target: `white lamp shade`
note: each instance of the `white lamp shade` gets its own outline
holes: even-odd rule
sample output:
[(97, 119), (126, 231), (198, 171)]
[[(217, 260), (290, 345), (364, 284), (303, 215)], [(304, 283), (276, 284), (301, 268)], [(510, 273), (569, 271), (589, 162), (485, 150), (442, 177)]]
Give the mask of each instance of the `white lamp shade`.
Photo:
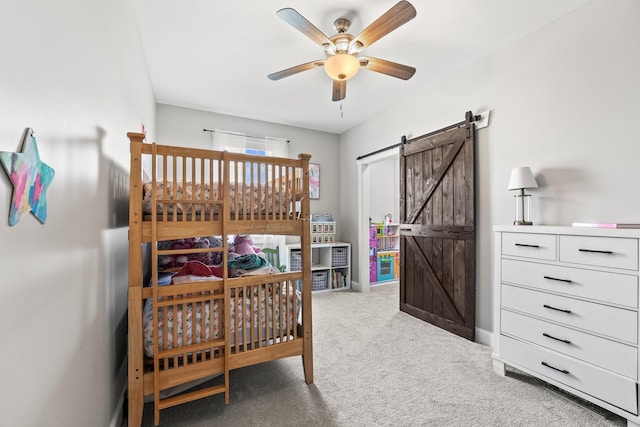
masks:
[(530, 168), (528, 167), (519, 167), (512, 170), (508, 186), (508, 190), (512, 190), (530, 188), (537, 188), (538, 186), (536, 181)]
[(342, 81), (352, 78), (358, 71), (360, 67), (360, 62), (355, 56), (345, 53), (341, 53), (329, 57), (325, 62), (324, 68), (327, 74), (334, 80)]

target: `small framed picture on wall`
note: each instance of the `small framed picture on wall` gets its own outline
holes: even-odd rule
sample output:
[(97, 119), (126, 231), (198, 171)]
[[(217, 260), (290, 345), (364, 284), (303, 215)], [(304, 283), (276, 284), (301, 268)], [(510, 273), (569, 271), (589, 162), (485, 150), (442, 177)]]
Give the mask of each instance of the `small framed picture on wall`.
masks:
[(309, 163), (309, 183), (310, 187), (309, 192), (311, 199), (319, 199), (320, 197), (319, 190), (320, 192), (320, 165), (316, 163)]

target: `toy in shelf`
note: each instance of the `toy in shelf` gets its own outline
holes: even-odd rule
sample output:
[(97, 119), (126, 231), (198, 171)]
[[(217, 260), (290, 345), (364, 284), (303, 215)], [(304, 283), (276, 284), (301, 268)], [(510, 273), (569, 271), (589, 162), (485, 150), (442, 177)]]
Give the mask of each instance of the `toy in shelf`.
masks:
[(331, 214), (312, 214), (311, 229), (311, 243), (315, 244), (332, 243), (336, 242), (336, 224)]
[(370, 283), (374, 283), (396, 279), (399, 277), (399, 224), (395, 224), (387, 221), (391, 221), (391, 214), (385, 215), (385, 222), (381, 223), (372, 223), (370, 226), (369, 251), (370, 275)]

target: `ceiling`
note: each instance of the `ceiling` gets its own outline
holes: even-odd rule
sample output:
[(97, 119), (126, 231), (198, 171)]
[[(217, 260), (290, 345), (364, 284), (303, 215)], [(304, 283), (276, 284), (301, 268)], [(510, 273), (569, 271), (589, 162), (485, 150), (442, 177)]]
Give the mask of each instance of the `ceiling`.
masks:
[(313, 69), (276, 81), (268, 80), (268, 74), (300, 64), (324, 58), (324, 53), (318, 45), (276, 15), (280, 8), (292, 7), (329, 37), (335, 34), (333, 22), (341, 16), (352, 21), (349, 33), (356, 35), (395, 4), (396, 0), (328, 0), (318, 1), (282, 0), (221, 1), (205, 0), (134, 0), (142, 41), (157, 102), (339, 134), (377, 114), (393, 103), (428, 86), (585, 4), (588, 0), (410, 0), (418, 12), (415, 18), (366, 48), (359, 56), (371, 56), (415, 67), (417, 71), (410, 80), (405, 81), (363, 69), (347, 83), (346, 99), (336, 102), (331, 101), (332, 82), (322, 68)]

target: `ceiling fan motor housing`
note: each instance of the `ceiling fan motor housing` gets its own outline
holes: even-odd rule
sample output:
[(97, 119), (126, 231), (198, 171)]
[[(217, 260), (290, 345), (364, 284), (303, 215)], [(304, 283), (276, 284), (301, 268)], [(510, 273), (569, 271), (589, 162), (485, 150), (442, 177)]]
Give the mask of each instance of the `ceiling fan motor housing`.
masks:
[(339, 34), (347, 32), (351, 24), (351, 23), (348, 19), (344, 18), (339, 18), (335, 20), (333, 25), (335, 29)]

